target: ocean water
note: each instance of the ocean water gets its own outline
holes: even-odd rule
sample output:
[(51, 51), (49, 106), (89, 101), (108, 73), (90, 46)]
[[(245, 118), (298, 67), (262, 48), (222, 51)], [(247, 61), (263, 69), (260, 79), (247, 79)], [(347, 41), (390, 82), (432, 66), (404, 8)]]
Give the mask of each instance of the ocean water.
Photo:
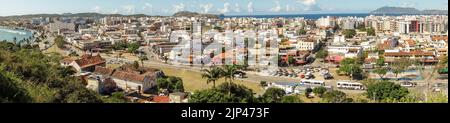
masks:
[(24, 30), (14, 29), (9, 29), (4, 27), (0, 27), (0, 41), (5, 41), (3, 40), (10, 41), (12, 42), (15, 37), (17, 41), (23, 40), (32, 37), (32, 32)]
[[(285, 18), (292, 18), (303, 17), (306, 19), (318, 19), (322, 17), (328, 17), (326, 16), (337, 17), (364, 17), (372, 15), (380, 16), (384, 16), (381, 14), (376, 14), (360, 13), (357, 13), (353, 14), (299, 14), (281, 15), (227, 15), (222, 18), (230, 18), (237, 17), (237, 18), (241, 17), (245, 17), (262, 18), (276, 18), (280, 17)], [(385, 16), (401, 16), (405, 14), (403, 14), (385, 14)]]

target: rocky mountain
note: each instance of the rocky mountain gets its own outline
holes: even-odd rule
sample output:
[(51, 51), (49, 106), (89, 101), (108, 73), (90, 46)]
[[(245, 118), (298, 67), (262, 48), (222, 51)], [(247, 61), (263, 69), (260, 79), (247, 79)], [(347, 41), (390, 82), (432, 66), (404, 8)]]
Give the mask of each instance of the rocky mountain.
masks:
[(369, 13), (372, 14), (443, 14), (447, 15), (448, 13), (448, 11), (446, 10), (424, 10), (422, 11), (415, 8), (401, 7), (381, 7)]

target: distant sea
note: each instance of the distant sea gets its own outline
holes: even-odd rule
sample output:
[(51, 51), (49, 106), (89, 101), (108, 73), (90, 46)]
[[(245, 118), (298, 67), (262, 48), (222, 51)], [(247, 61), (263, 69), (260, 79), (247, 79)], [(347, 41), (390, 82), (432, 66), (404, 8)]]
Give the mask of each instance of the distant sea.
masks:
[[(262, 18), (280, 18), (278, 17), (287, 18), (293, 18), (302, 17), (306, 19), (318, 19), (322, 17), (328, 17), (326, 16), (337, 17), (364, 17), (372, 15), (381, 16), (383, 16), (383, 14), (377, 14), (359, 13), (354, 13), (352, 14), (298, 14), (280, 15), (226, 15), (222, 18), (230, 18), (237, 17), (237, 18), (241, 17), (245, 17)], [(385, 16), (402, 16), (406, 14), (404, 14), (385, 14)], [(407, 13), (406, 15), (408, 15)]]
[(5, 41), (3, 40), (10, 41), (12, 42), (15, 37), (17, 41), (18, 41), (32, 37), (32, 33), (33, 32), (19, 29), (12, 29), (5, 27), (0, 26), (0, 41)]

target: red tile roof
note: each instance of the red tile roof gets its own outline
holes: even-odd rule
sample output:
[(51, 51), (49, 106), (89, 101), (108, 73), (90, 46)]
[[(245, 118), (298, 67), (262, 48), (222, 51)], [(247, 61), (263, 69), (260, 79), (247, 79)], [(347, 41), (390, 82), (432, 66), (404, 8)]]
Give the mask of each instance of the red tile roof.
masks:
[(167, 96), (157, 96), (153, 97), (153, 100), (152, 101), (156, 103), (169, 103), (170, 102), (170, 98)]
[(448, 41), (448, 36), (432, 36), (431, 39), (432, 37), (432, 41), (437, 41), (441, 40)]
[(99, 74), (108, 76), (113, 75), (111, 74), (115, 71), (114, 70), (109, 68), (98, 66), (96, 66), (95, 69), (94, 73), (98, 73)]
[(76, 63), (82, 68), (84, 68), (97, 65), (106, 63), (106, 60), (102, 58), (99, 54), (94, 56), (93, 55), (85, 54), (79, 59), (75, 60)]
[(387, 52), (383, 55), (386, 56), (434, 56), (434, 53), (432, 52), (416, 51), (413, 51), (409, 52)]

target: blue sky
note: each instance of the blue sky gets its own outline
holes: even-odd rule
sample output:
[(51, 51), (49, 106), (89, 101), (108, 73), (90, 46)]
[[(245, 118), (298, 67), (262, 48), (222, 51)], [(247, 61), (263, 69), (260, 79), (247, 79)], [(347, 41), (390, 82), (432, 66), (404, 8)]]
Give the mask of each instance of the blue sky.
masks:
[(222, 13), (226, 15), (241, 15), (264, 14), (300, 14), (323, 13), (365, 13), (380, 7), (386, 6), (409, 7), (414, 7), (420, 9), (443, 9), (448, 10), (448, 0), (0, 0), (0, 16), (31, 14), (40, 14), (44, 13), (51, 14), (90, 12), (108, 13), (131, 14), (165, 15), (171, 15), (176, 12), (184, 10), (205, 13), (213, 13), (215, 14)]

